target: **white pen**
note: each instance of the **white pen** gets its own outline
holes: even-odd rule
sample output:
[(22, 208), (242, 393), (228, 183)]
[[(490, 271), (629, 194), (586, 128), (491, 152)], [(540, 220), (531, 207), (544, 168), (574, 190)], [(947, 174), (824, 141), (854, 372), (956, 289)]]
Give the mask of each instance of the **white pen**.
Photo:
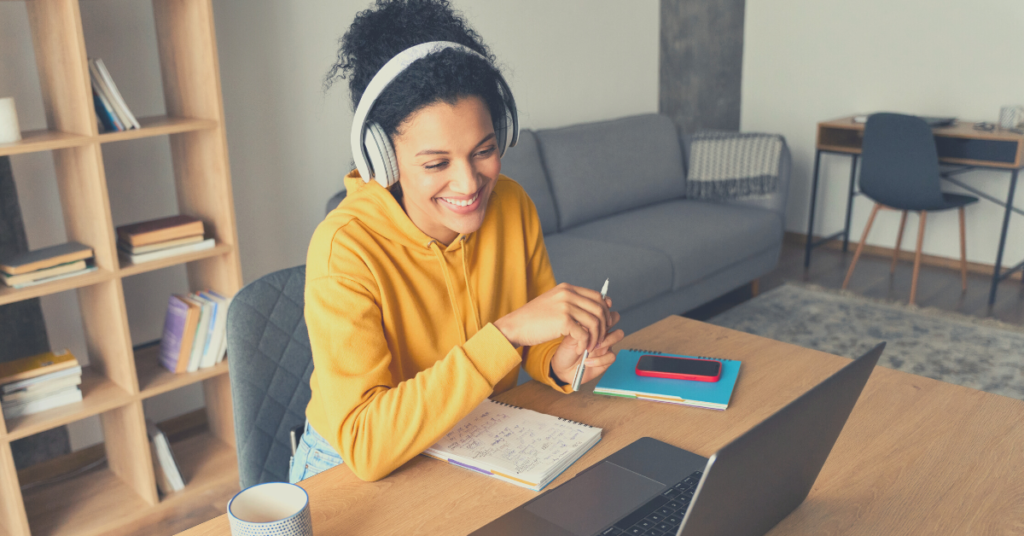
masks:
[[(589, 355), (589, 350), (585, 350), (582, 359), (578, 365), (572, 385), (573, 390), (574, 392), (579, 390), (585, 371), (585, 362)], [(601, 300), (604, 301), (608, 291), (609, 283), (609, 279), (606, 279), (601, 290)]]

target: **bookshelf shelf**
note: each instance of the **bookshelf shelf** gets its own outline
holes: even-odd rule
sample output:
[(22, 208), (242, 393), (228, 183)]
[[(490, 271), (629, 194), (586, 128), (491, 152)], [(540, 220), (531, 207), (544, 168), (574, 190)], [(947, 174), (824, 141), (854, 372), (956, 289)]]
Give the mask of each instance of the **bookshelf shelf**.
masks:
[[(22, 133), (22, 141), (0, 145), (0, 156), (51, 151), (67, 239), (91, 245), (98, 271), (23, 289), (0, 287), (0, 305), (72, 290), (77, 292), (90, 363), (83, 372), (83, 402), (9, 420), (0, 419), (0, 536), (27, 536), (31, 534), (117, 534), (139, 519), (155, 519), (214, 486), (238, 487), (228, 363), (189, 374), (175, 375), (162, 371), (154, 359), (132, 349), (123, 278), (175, 265), (186, 266), (189, 290), (213, 289), (231, 295), (242, 287), (214, 26), (211, 0), (152, 0), (166, 114), (140, 119), (140, 130), (99, 134), (93, 104), (79, 0), (36, 0), (25, 2), (48, 128)], [(138, 265), (121, 265), (116, 246), (110, 198), (120, 193), (109, 189), (102, 154), (103, 143), (169, 135), (178, 213), (201, 218), (217, 242), (212, 249)], [(102, 424), (107, 465), (60, 482), (36, 486), (22, 493), (10, 446), (12, 441), (97, 414)], [(171, 444), (188, 481), (184, 490), (162, 498), (158, 496), (142, 401), (161, 393), (196, 383), (202, 383), (208, 432)]]
[(91, 136), (49, 130), (22, 131), (22, 140), (10, 143), (0, 144), (0, 156), (6, 156), (59, 149), (86, 145), (94, 141)]
[(103, 375), (91, 370), (91, 367), (83, 367), (82, 381), (83, 401), (26, 416), (12, 419), (6, 422), (8, 429), (8, 440), (13, 441), (43, 431), (123, 406), (132, 402), (133, 397)]
[(227, 244), (216, 244), (213, 248), (138, 264), (132, 264), (120, 259), (121, 266), (119, 272), (120, 277), (126, 277), (181, 264), (223, 255), (234, 251), (234, 247)]
[(19, 289), (0, 285), (0, 305), (6, 304), (80, 288), (85, 287), (113, 279), (115, 275), (108, 270), (98, 269), (93, 272)]
[(205, 433), (170, 444), (186, 485), (185, 490), (172, 494), (166, 499), (179, 498), (185, 494), (199, 492), (227, 483), (237, 487), (238, 483), (237, 461), (234, 448), (224, 443), (211, 434)]
[(118, 132), (111, 132), (94, 135), (83, 135), (51, 130), (22, 131), (22, 140), (10, 143), (0, 144), (0, 156), (6, 156), (76, 147), (97, 143), (104, 143), (195, 131), (218, 128), (218, 123), (214, 120), (180, 117), (154, 116), (138, 118), (142, 128)]
[(141, 128), (119, 132), (110, 132), (97, 135), (97, 141), (103, 143), (179, 133), (217, 128), (218, 122), (210, 120), (162, 116), (138, 118)]
[(193, 494), (199, 494), (214, 488), (238, 486), (238, 476), (234, 449), (207, 432), (171, 444), (172, 450), (187, 485), (183, 491), (164, 496), (157, 506), (148, 506), (107, 467), (97, 468), (62, 483), (45, 485), (26, 491), (25, 504), (33, 534), (55, 536), (69, 535), (80, 536), (98, 536), (115, 532), (117, 528), (145, 518), (161, 516), (177, 507)]
[(190, 373), (175, 374), (168, 371), (159, 364), (159, 346), (153, 346), (136, 351), (136, 368), (138, 375), (142, 399), (148, 398), (201, 381), (228, 373), (228, 364), (226, 360), (216, 365)]

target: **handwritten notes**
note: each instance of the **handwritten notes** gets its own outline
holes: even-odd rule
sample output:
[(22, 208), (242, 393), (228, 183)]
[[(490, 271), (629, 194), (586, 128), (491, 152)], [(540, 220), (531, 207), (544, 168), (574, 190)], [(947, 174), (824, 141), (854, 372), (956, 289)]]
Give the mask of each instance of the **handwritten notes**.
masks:
[(466, 468), (515, 477), (533, 483), (551, 479), (568, 465), (599, 440), (601, 431), (597, 428), (487, 399), (429, 449), (427, 454), (443, 458)]

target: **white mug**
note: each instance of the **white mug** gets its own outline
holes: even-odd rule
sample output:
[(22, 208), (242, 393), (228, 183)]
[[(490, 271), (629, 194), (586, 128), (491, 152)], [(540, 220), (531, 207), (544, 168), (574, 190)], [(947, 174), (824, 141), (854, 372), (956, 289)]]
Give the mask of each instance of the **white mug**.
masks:
[(228, 502), (227, 509), (232, 536), (313, 536), (308, 494), (305, 490), (294, 484), (279, 482), (271, 482), (253, 486), (239, 492)]
[(999, 124), (1002, 129), (1012, 129), (1021, 127), (1024, 123), (1024, 106), (1003, 106), (1000, 111), (1000, 117)]
[(0, 144), (15, 142), (21, 140), (21, 134), (13, 97), (7, 97), (5, 98), (0, 98)]

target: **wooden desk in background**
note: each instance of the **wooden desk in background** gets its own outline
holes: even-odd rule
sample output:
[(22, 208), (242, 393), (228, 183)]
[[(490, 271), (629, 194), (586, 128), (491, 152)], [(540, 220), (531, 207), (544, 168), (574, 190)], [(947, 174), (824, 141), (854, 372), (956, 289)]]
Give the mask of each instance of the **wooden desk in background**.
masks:
[[(958, 121), (954, 125), (933, 128), (940, 164), (962, 166), (955, 169), (943, 170), (943, 178), (982, 198), (1006, 207), (989, 296), (989, 304), (994, 303), (998, 282), (1024, 267), (1024, 261), (1002, 273), (1001, 267), (1011, 210), (1024, 215), (1023, 211), (1012, 206), (1019, 171), (1024, 165), (1024, 135), (998, 128), (988, 131), (976, 129), (973, 121)], [(816, 146), (804, 267), (809, 267), (812, 248), (842, 237), (844, 253), (848, 250), (850, 223), (853, 197), (859, 194), (855, 187), (857, 164), (860, 156), (865, 124), (854, 121), (855, 115), (818, 123), (817, 127)], [(852, 157), (844, 230), (814, 241), (813, 232), (821, 153), (846, 154)], [(953, 176), (976, 169), (1010, 170), (1010, 183), (1005, 203), (960, 181)]]
[[(879, 367), (874, 372), (806, 501), (771, 531), (770, 535), (809, 534), (1010, 534), (1024, 531), (1024, 402)], [(650, 436), (707, 457), (840, 368), (847, 359), (673, 316), (625, 338), (618, 346), (739, 359), (744, 363), (728, 410), (718, 411), (594, 395), (592, 381), (577, 394), (561, 395), (533, 381), (498, 396), (499, 400), (604, 428), (603, 440), (548, 487), (553, 488), (641, 436)], [(533, 497), (537, 493), (420, 456), (377, 483), (361, 482), (344, 464), (302, 482), (310, 497), (315, 535), (373, 534), (465, 535)], [(183, 533), (189, 536), (230, 535), (227, 516), (221, 516)]]

